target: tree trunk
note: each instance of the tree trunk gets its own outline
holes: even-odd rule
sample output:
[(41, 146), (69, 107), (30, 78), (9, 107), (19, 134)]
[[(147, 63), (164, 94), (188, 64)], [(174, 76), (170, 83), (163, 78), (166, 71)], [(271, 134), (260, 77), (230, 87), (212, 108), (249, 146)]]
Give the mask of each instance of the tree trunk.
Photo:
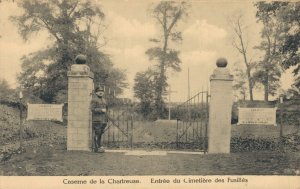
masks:
[(161, 60), (160, 71), (160, 75), (158, 88), (157, 95), (156, 104), (158, 116), (156, 117), (160, 118), (163, 118), (164, 107), (163, 104), (163, 100), (162, 98), (165, 81), (165, 56), (167, 52), (168, 40), (168, 34), (166, 29), (165, 28), (164, 35), (165, 35), (164, 40), (163, 52), (163, 56)]
[(160, 71), (160, 75), (158, 87), (157, 91), (156, 106), (158, 115), (157, 116), (158, 118), (162, 118), (163, 117), (162, 113), (163, 115), (163, 102), (162, 97), (164, 81), (164, 74), (165, 76), (164, 69), (164, 61), (161, 62)]
[(266, 35), (268, 43), (267, 54), (267, 58), (265, 62), (266, 66), (265, 68), (266, 70), (264, 88), (265, 87), (264, 101), (268, 102), (269, 88), (269, 68), (268, 68), (272, 61), (271, 56), (271, 40), (269, 35)]
[(268, 73), (267, 71), (266, 78), (264, 86), (264, 101), (267, 102), (268, 102), (269, 88), (269, 78)]
[(242, 53), (244, 60), (244, 62), (246, 66), (246, 70), (248, 82), (249, 91), (250, 101), (253, 101), (253, 90), (252, 79), (251, 74), (250, 72), (251, 68), (247, 59), (246, 50), (244, 46), (243, 38), (241, 37), (240, 36), (241, 49), (242, 47), (241, 52)]
[(247, 65), (247, 68), (246, 68), (248, 80), (249, 90), (250, 101), (253, 101), (253, 89), (252, 80), (250, 72), (250, 69)]

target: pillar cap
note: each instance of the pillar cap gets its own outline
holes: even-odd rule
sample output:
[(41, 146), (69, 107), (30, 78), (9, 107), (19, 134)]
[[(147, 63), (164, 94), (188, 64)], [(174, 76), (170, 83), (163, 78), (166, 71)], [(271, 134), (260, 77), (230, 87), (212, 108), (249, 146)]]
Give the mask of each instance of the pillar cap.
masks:
[(81, 54), (80, 54), (76, 56), (75, 59), (75, 63), (78, 64), (86, 64), (86, 61), (87, 57), (85, 55)]
[(75, 57), (74, 62), (76, 64), (71, 65), (70, 71), (68, 71), (68, 77), (87, 77), (94, 78), (94, 76), (92, 72), (91, 72), (89, 67), (86, 63), (87, 58), (86, 56), (82, 54), (79, 54)]
[(218, 59), (217, 59), (216, 63), (217, 67), (221, 68), (225, 68), (226, 67), (228, 63), (226, 59), (222, 57)]
[(233, 80), (233, 76), (231, 75), (229, 71), (226, 67), (228, 63), (226, 59), (224, 58), (220, 58), (218, 59), (217, 59), (216, 63), (217, 67), (213, 72), (213, 73), (210, 78), (210, 81), (214, 80), (218, 80), (231, 81)]

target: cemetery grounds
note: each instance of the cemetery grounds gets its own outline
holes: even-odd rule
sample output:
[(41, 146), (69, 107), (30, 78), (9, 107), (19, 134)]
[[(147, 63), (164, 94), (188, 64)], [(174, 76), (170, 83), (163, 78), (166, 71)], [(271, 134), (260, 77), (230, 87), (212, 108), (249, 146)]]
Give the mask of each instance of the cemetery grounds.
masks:
[[(33, 175), (40, 176), (48, 175), (55, 176), (70, 175), (68, 176), (109, 175), (115, 175), (119, 176), (128, 175), (300, 175), (299, 131), (298, 134), (286, 139), (289, 143), (281, 148), (275, 148), (272, 150), (262, 150), (256, 151), (252, 149), (245, 151), (241, 150), (228, 154), (186, 154), (170, 153), (164, 156), (154, 155), (125, 155), (125, 153), (117, 152), (96, 153), (79, 151), (67, 151), (66, 145), (67, 129), (64, 123), (45, 121), (26, 121), (24, 124), (26, 136), (20, 150), (19, 131), (19, 119), (18, 109), (4, 105), (0, 105), (1, 151), (0, 175), (5, 176), (29, 176)], [(168, 137), (175, 137), (175, 129), (170, 129), (170, 123), (163, 123), (155, 124), (148, 122), (136, 121), (134, 128), (134, 132), (135, 140), (151, 141), (168, 140)], [(149, 151), (158, 151), (155, 146), (149, 146), (142, 149)], [(136, 148), (133, 145), (133, 150), (141, 150)]]

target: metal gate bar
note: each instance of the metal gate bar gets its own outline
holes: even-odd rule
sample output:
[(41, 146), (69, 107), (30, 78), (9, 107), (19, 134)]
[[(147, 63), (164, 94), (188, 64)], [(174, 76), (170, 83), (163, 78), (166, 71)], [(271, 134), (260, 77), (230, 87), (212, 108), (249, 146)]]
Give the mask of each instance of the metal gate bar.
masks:
[(208, 91), (201, 91), (180, 105), (176, 107), (177, 126), (176, 128), (177, 132), (176, 137), (176, 145), (178, 149), (185, 148), (183, 149), (188, 149), (202, 151), (207, 151), (207, 136), (208, 114), (208, 110), (209, 104), (208, 106), (209, 98)]
[[(108, 121), (108, 125), (104, 132), (103, 139), (102, 138), (103, 143), (106, 147), (113, 148), (119, 148), (126, 147), (124, 148), (132, 147), (132, 133), (134, 133), (130, 130), (133, 129), (133, 125), (132, 112), (133, 112), (131, 107), (132, 105), (128, 103), (116, 103), (112, 105), (110, 105), (109, 110), (107, 115)], [(130, 128), (129, 125), (130, 124), (132, 125)]]

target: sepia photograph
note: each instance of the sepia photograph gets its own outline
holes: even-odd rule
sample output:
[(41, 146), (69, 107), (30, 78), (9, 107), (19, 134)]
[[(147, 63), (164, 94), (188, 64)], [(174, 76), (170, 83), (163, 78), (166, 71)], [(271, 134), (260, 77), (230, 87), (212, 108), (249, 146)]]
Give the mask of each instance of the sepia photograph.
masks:
[[(49, 186), (104, 187), (130, 186), (144, 188), (169, 186), (198, 188), (210, 184), (211, 188), (223, 187), (242, 188), (249, 186), (260, 188), (264, 181), (286, 188), (300, 189), (300, 77), (300, 1), (190, 0), (0, 0), (0, 188), (13, 188), (40, 178), (46, 180)], [(13, 179), (21, 179), (19, 183)]]

